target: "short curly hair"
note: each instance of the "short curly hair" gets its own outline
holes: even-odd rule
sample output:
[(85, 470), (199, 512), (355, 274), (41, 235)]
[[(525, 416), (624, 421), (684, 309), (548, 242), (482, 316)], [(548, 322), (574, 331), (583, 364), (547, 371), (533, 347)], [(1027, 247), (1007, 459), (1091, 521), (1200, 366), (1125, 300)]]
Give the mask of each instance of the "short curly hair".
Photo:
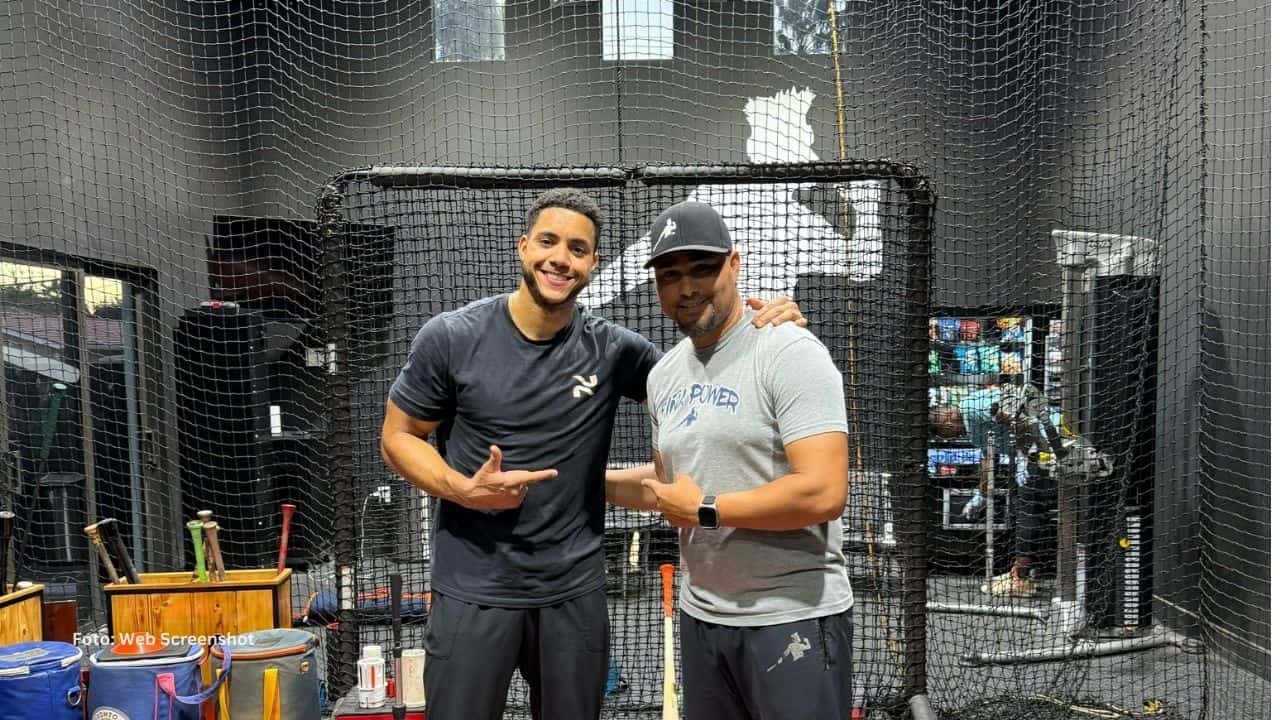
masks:
[(552, 207), (562, 208), (582, 214), (592, 221), (595, 232), (594, 242), (597, 249), (604, 224), (604, 214), (595, 200), (582, 191), (572, 188), (555, 188), (544, 192), (537, 197), (529, 208), (526, 218), (526, 234), (531, 230), (543, 210)]

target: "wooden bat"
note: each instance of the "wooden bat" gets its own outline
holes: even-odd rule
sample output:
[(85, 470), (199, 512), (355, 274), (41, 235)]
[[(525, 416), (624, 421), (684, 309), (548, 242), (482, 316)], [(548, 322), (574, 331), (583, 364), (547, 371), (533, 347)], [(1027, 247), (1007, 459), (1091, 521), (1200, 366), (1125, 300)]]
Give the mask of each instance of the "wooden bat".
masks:
[(84, 528), (84, 531), (88, 536), (92, 544), (112, 583), (120, 583), (121, 579), (106, 547), (101, 534), (99, 523), (94, 523)]
[(206, 551), (206, 555), (215, 581), (225, 581), (227, 577), (219, 542), (218, 535), (219, 527), (217, 523), (211, 520), (203, 523), (203, 528)]
[(10, 511), (0, 511), (0, 595), (8, 594), (8, 571), (10, 548), (14, 534), (16, 515)]
[(285, 503), (281, 505), (283, 516), (282, 527), (278, 558), (276, 570), (277, 574), (281, 573), (285, 569), (290, 531), (291, 521), (296, 508), (295, 504)]
[(401, 600), (403, 589), (402, 577), (398, 572), (390, 576), (391, 596), (391, 612), (393, 643), (393, 660), (395, 676), (395, 689), (392, 708), (392, 720), (404, 720), (406, 713), (406, 708), (404, 700), (404, 688), (405, 680), (403, 672), (402, 653)]
[(199, 582), (204, 583), (208, 582), (208, 576), (206, 568), (203, 545), (203, 524), (198, 520), (191, 520), (185, 524), (192, 538), (194, 550), (196, 571), (197, 578)]
[(118, 521), (114, 518), (105, 518), (98, 523), (100, 533), (114, 556), (116, 561), (123, 570), (123, 575), (130, 584), (141, 584), (141, 579), (132, 562), (127, 548), (119, 531)]
[(679, 720), (675, 683), (674, 634), (673, 612), (674, 580), (675, 566), (668, 563), (660, 566), (662, 581), (662, 595), (664, 622), (664, 640), (663, 697), (662, 720)]

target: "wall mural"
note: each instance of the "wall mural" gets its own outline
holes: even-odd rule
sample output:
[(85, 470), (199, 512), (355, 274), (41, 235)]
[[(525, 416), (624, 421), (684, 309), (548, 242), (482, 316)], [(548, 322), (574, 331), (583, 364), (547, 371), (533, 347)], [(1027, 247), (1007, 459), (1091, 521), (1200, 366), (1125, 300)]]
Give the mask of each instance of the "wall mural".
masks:
[[(706, 184), (695, 187), (686, 198), (710, 204), (721, 213), (743, 258), (739, 286), (744, 296), (769, 298), (783, 293), (794, 297), (800, 275), (851, 275), (853, 280), (869, 280), (882, 273), (882, 245), (879, 212), (885, 190), (881, 181), (845, 183), (836, 190), (848, 216), (849, 233), (839, 232), (829, 217), (801, 199), (817, 183), (746, 183), (735, 185)], [(817, 162), (819, 158), (813, 149), (814, 133), (807, 116), (815, 96), (812, 90), (791, 88), (769, 96), (751, 97), (743, 108), (751, 130), (744, 149), (751, 162), (759, 164)], [(643, 268), (651, 248), (647, 234), (632, 243), (597, 274), (578, 300), (591, 310), (599, 310), (623, 294), (650, 281), (651, 273)]]

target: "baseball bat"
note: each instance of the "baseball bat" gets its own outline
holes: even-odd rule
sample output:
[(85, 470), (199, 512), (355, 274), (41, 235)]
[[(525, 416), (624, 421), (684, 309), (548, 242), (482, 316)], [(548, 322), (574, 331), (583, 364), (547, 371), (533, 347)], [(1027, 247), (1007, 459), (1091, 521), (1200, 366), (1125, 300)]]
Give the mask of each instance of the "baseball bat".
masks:
[(664, 618), (663, 679), (663, 697), (662, 720), (679, 720), (675, 683), (674, 636), (673, 615), (674, 575), (675, 565), (667, 563), (660, 566), (662, 581), (662, 606)]
[(110, 554), (103, 540), (99, 526), (99, 523), (94, 523), (84, 528), (84, 531), (89, 538), (108, 576), (112, 583), (120, 583), (121, 579), (114, 564), (111, 559)]
[[(207, 569), (212, 576), (214, 570), (213, 561), (211, 556), (207, 538), (207, 535), (203, 541), (204, 554), (206, 559)], [(195, 517), (203, 524), (213, 521), (213, 512), (210, 510), (198, 510)]]
[(197, 578), (199, 582), (204, 583), (208, 582), (208, 576), (206, 568), (203, 547), (203, 524), (198, 520), (190, 520), (186, 525), (192, 539), (194, 549), (196, 572)]
[(277, 574), (281, 573), (285, 569), (290, 531), (291, 521), (296, 508), (295, 504), (285, 503), (281, 506), (283, 517), (282, 526), (277, 566), (276, 570)]
[[(216, 579), (214, 575), (214, 570), (209, 552), (207, 537), (202, 537), (201, 544), (206, 562), (206, 570), (210, 577)], [(201, 510), (196, 513), (197, 518), (202, 524), (212, 520), (212, 511), (208, 510)], [(199, 574), (197, 569), (193, 567), (191, 575), (191, 581), (195, 582), (199, 580)]]
[(217, 581), (223, 581), (227, 579), (218, 537), (219, 525), (211, 520), (203, 523), (204, 537), (206, 549), (206, 556), (213, 573), (213, 578)]
[(402, 653), (401, 602), (403, 587), (402, 577), (398, 572), (390, 576), (391, 594), (391, 613), (393, 640), (393, 664), (395, 675), (395, 689), (392, 710), (392, 720), (404, 720), (406, 713), (404, 698), (404, 687), (405, 679), (403, 675)]
[(0, 595), (8, 594), (8, 571), (10, 551), (15, 527), (16, 515), (10, 511), (0, 511)]
[(119, 522), (114, 518), (106, 518), (99, 522), (99, 528), (105, 542), (109, 543), (109, 548), (114, 556), (116, 561), (123, 570), (123, 576), (132, 584), (141, 584), (141, 579), (133, 564), (119, 529)]

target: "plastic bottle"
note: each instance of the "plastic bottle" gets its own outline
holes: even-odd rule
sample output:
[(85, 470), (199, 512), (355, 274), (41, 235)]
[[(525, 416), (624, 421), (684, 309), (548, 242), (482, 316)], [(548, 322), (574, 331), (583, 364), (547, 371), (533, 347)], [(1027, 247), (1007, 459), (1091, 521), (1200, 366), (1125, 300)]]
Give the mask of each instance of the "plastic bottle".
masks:
[(381, 707), (385, 704), (387, 695), (387, 683), (385, 661), (381, 647), (377, 645), (368, 645), (363, 647), (361, 658), (357, 661), (358, 681), (358, 702), (360, 707), (365, 708)]

